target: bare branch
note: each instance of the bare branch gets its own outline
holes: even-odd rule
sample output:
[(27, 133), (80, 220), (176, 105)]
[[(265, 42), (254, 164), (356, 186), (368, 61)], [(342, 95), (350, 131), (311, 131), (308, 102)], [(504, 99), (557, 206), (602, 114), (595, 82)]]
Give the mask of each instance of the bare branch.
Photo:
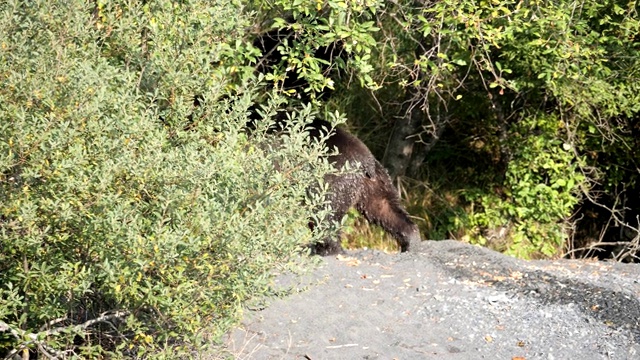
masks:
[[(51, 359), (56, 359), (59, 357), (63, 357), (64, 351), (54, 349), (47, 345), (45, 341), (40, 339), (57, 335), (63, 332), (72, 331), (80, 331), (96, 324), (105, 322), (110, 324), (110, 320), (122, 318), (128, 315), (129, 311), (116, 311), (111, 313), (106, 312), (96, 318), (77, 325), (65, 326), (57, 327), (49, 330), (32, 333), (19, 329), (14, 328), (0, 319), (0, 332), (7, 332), (17, 339), (28, 339), (21, 344), (19, 348), (12, 350), (6, 358), (10, 358), (23, 349), (29, 344), (35, 344), (45, 356)], [(58, 323), (61, 319), (56, 319), (49, 323)]]

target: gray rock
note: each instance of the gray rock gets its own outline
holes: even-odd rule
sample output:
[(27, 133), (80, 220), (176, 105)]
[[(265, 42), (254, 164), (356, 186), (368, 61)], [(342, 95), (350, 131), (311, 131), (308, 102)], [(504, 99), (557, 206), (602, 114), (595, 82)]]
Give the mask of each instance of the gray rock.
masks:
[[(640, 359), (640, 265), (567, 260), (547, 261), (522, 261), (485, 249), (453, 241), (429, 241), (421, 244), (408, 253), (386, 254), (374, 251), (349, 252), (350, 259), (339, 257), (323, 258), (323, 265), (306, 277), (297, 279), (299, 286), (308, 290), (274, 301), (264, 310), (248, 312), (241, 326), (228, 335), (226, 346), (228, 353), (239, 359), (518, 359)], [(292, 283), (289, 277), (282, 285)]]

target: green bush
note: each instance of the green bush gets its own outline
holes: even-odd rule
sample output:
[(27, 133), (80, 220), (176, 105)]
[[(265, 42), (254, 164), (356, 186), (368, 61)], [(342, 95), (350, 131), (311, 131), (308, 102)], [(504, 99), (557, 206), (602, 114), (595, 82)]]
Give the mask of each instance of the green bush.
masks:
[[(372, 79), (371, 53), (376, 44), (372, 34), (379, 30), (373, 20), (376, 13), (384, 8), (386, 2), (379, 0), (371, 0), (360, 2), (337, 0), (318, 1), (314, 0), (278, 0), (274, 1), (252, 0), (249, 6), (256, 10), (260, 33), (275, 29), (282, 30), (282, 34), (290, 34), (277, 48), (282, 61), (273, 65), (266, 77), (267, 81), (273, 84), (275, 89), (282, 89), (285, 79), (294, 75), (305, 82), (297, 89), (287, 89), (287, 95), (298, 97), (297, 91), (304, 91), (309, 99), (314, 99), (326, 89), (334, 89), (336, 78), (335, 73), (327, 70), (332, 69), (353, 72), (360, 83), (370, 88), (379, 87)], [(331, 49), (331, 60), (324, 54), (316, 54), (317, 50), (322, 48)]]
[[(577, 159), (570, 145), (562, 141), (563, 123), (553, 116), (543, 115), (534, 115), (518, 124), (510, 136), (513, 148), (517, 150), (509, 163), (502, 188), (503, 194), (481, 192), (478, 196), (471, 195), (467, 199), (477, 203), (481, 210), (472, 212), (469, 216), (468, 226), (472, 228), (469, 238), (470, 242), (485, 245), (492, 245), (505, 253), (524, 258), (539, 256), (551, 257), (560, 252), (569, 235), (567, 226), (561, 221), (570, 217), (576, 205), (581, 199), (580, 185), (585, 181), (580, 169), (581, 160)], [(496, 230), (504, 232), (501, 236), (496, 235)], [(491, 238), (498, 240), (491, 244)]]
[[(483, 1), (465, 0), (444, 0), (428, 2), (405, 1), (387, 2), (385, 10), (375, 12), (378, 32), (373, 33), (379, 46), (372, 50), (373, 82), (383, 87), (374, 94), (358, 89), (339, 92), (349, 97), (344, 110), (359, 133), (377, 154), (404, 164), (385, 164), (402, 170), (424, 182), (409, 191), (409, 199), (427, 219), (422, 226), (427, 239), (464, 238), (524, 257), (550, 257), (562, 255), (560, 250), (581, 248), (596, 239), (605, 240), (603, 228), (610, 226), (637, 229), (636, 213), (632, 204), (638, 193), (638, 156), (632, 149), (637, 146), (640, 103), (638, 36), (640, 25), (636, 3), (611, 0), (588, 2), (576, 7), (576, 2), (543, 0), (524, 3), (510, 0)], [(590, 207), (603, 216), (595, 227), (594, 220)], [(501, 235), (499, 244), (489, 240), (497, 230)], [(392, 154), (404, 150), (409, 156)], [(613, 242), (626, 240), (607, 237)], [(416, 135), (405, 137), (406, 130)], [(407, 146), (389, 146), (399, 143)]]
[[(322, 191), (308, 192), (309, 185), (319, 182), (329, 167), (318, 144), (307, 144), (299, 124), (277, 147), (255, 145), (269, 141), (260, 130), (250, 138), (242, 131), (252, 93), (230, 101), (220, 101), (228, 66), (214, 66), (207, 60), (226, 57), (229, 22), (238, 19), (238, 9), (231, 3), (196, 2), (183, 4), (159, 1), (151, 5), (97, 1), (96, 6), (84, 1), (50, 2), (7, 1), (0, 5), (0, 259), (0, 355), (31, 351), (41, 357), (83, 357), (162, 356), (174, 351), (192, 351), (209, 340), (218, 338), (235, 321), (244, 302), (266, 293), (273, 268), (296, 266), (301, 246), (326, 236), (321, 227), (312, 233), (308, 229), (309, 217), (324, 218)], [(201, 106), (195, 110), (191, 105), (194, 93), (202, 94)], [(309, 116), (308, 110), (293, 122), (302, 124)]]

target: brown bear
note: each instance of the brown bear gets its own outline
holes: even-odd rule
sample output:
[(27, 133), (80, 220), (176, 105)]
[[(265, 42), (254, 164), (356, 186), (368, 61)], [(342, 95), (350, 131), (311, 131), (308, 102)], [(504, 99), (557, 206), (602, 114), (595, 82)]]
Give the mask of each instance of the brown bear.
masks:
[[(337, 154), (330, 156), (329, 160), (335, 168), (340, 169), (348, 162), (356, 169), (345, 174), (333, 175), (328, 175), (326, 179), (329, 186), (329, 198), (332, 209), (331, 220), (339, 223), (350, 208), (355, 207), (369, 222), (379, 225), (396, 239), (402, 252), (408, 251), (411, 243), (421, 241), (419, 230), (409, 217), (407, 212), (402, 206), (397, 192), (386, 170), (374, 157), (364, 143), (352, 134), (340, 128), (333, 128), (329, 122), (322, 120), (315, 120), (306, 127), (311, 138), (319, 139), (331, 131), (330, 135), (326, 141), (327, 148), (331, 151), (337, 150)], [(325, 241), (314, 246), (313, 253), (320, 255), (328, 255), (342, 252), (342, 247), (337, 239), (326, 239)]]
[[(366, 145), (355, 136), (340, 128), (333, 128), (329, 122), (322, 120), (316, 120), (306, 126), (311, 138), (319, 139), (330, 133), (326, 143), (329, 150), (337, 150), (337, 154), (328, 158), (335, 168), (340, 169), (348, 162), (357, 168), (346, 174), (328, 175), (325, 179), (329, 186), (329, 199), (332, 210), (331, 221), (339, 223), (350, 208), (355, 207), (369, 222), (379, 225), (396, 239), (402, 251), (408, 251), (411, 242), (420, 242), (420, 235), (417, 227), (411, 220), (400, 202), (399, 196), (386, 170), (374, 157)], [(257, 63), (256, 69), (258, 73), (267, 74), (277, 68), (286, 69), (296, 69), (295, 65), (289, 63), (289, 57), (281, 54), (282, 46), (290, 46), (302, 40), (293, 30), (293, 25), (279, 29), (271, 30), (256, 37), (253, 44), (263, 55)], [(295, 94), (289, 103), (307, 103), (314, 99), (327, 100), (332, 92), (328, 88), (316, 93), (311, 89), (307, 80), (296, 71), (287, 71), (285, 78), (276, 86), (287, 94)], [(345, 62), (348, 55), (343, 49), (343, 43), (339, 40), (332, 44), (318, 48), (311, 56), (320, 60), (321, 72), (326, 76), (333, 74), (337, 64)], [(334, 254), (343, 251), (338, 239), (326, 239), (313, 247), (313, 253), (321, 255)], [(281, 112), (270, 129), (274, 133), (285, 131), (287, 121)], [(252, 118), (246, 127), (250, 130), (255, 130), (255, 121), (263, 121), (255, 108), (250, 113)]]

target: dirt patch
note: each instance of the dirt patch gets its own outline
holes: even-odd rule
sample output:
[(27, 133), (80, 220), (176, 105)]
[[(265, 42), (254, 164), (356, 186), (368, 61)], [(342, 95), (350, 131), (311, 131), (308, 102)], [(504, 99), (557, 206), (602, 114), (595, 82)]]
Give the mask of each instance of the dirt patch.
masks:
[(640, 265), (576, 261), (522, 261), (488, 250), (453, 241), (430, 241), (421, 244), (407, 254), (388, 254), (372, 251), (349, 252), (347, 256), (325, 258), (321, 267), (304, 277), (281, 276), (276, 284), (284, 289), (293, 286), (304, 291), (274, 301), (265, 309), (249, 311), (241, 326), (229, 334), (226, 343), (228, 352), (238, 359), (566, 359), (640, 359)]

